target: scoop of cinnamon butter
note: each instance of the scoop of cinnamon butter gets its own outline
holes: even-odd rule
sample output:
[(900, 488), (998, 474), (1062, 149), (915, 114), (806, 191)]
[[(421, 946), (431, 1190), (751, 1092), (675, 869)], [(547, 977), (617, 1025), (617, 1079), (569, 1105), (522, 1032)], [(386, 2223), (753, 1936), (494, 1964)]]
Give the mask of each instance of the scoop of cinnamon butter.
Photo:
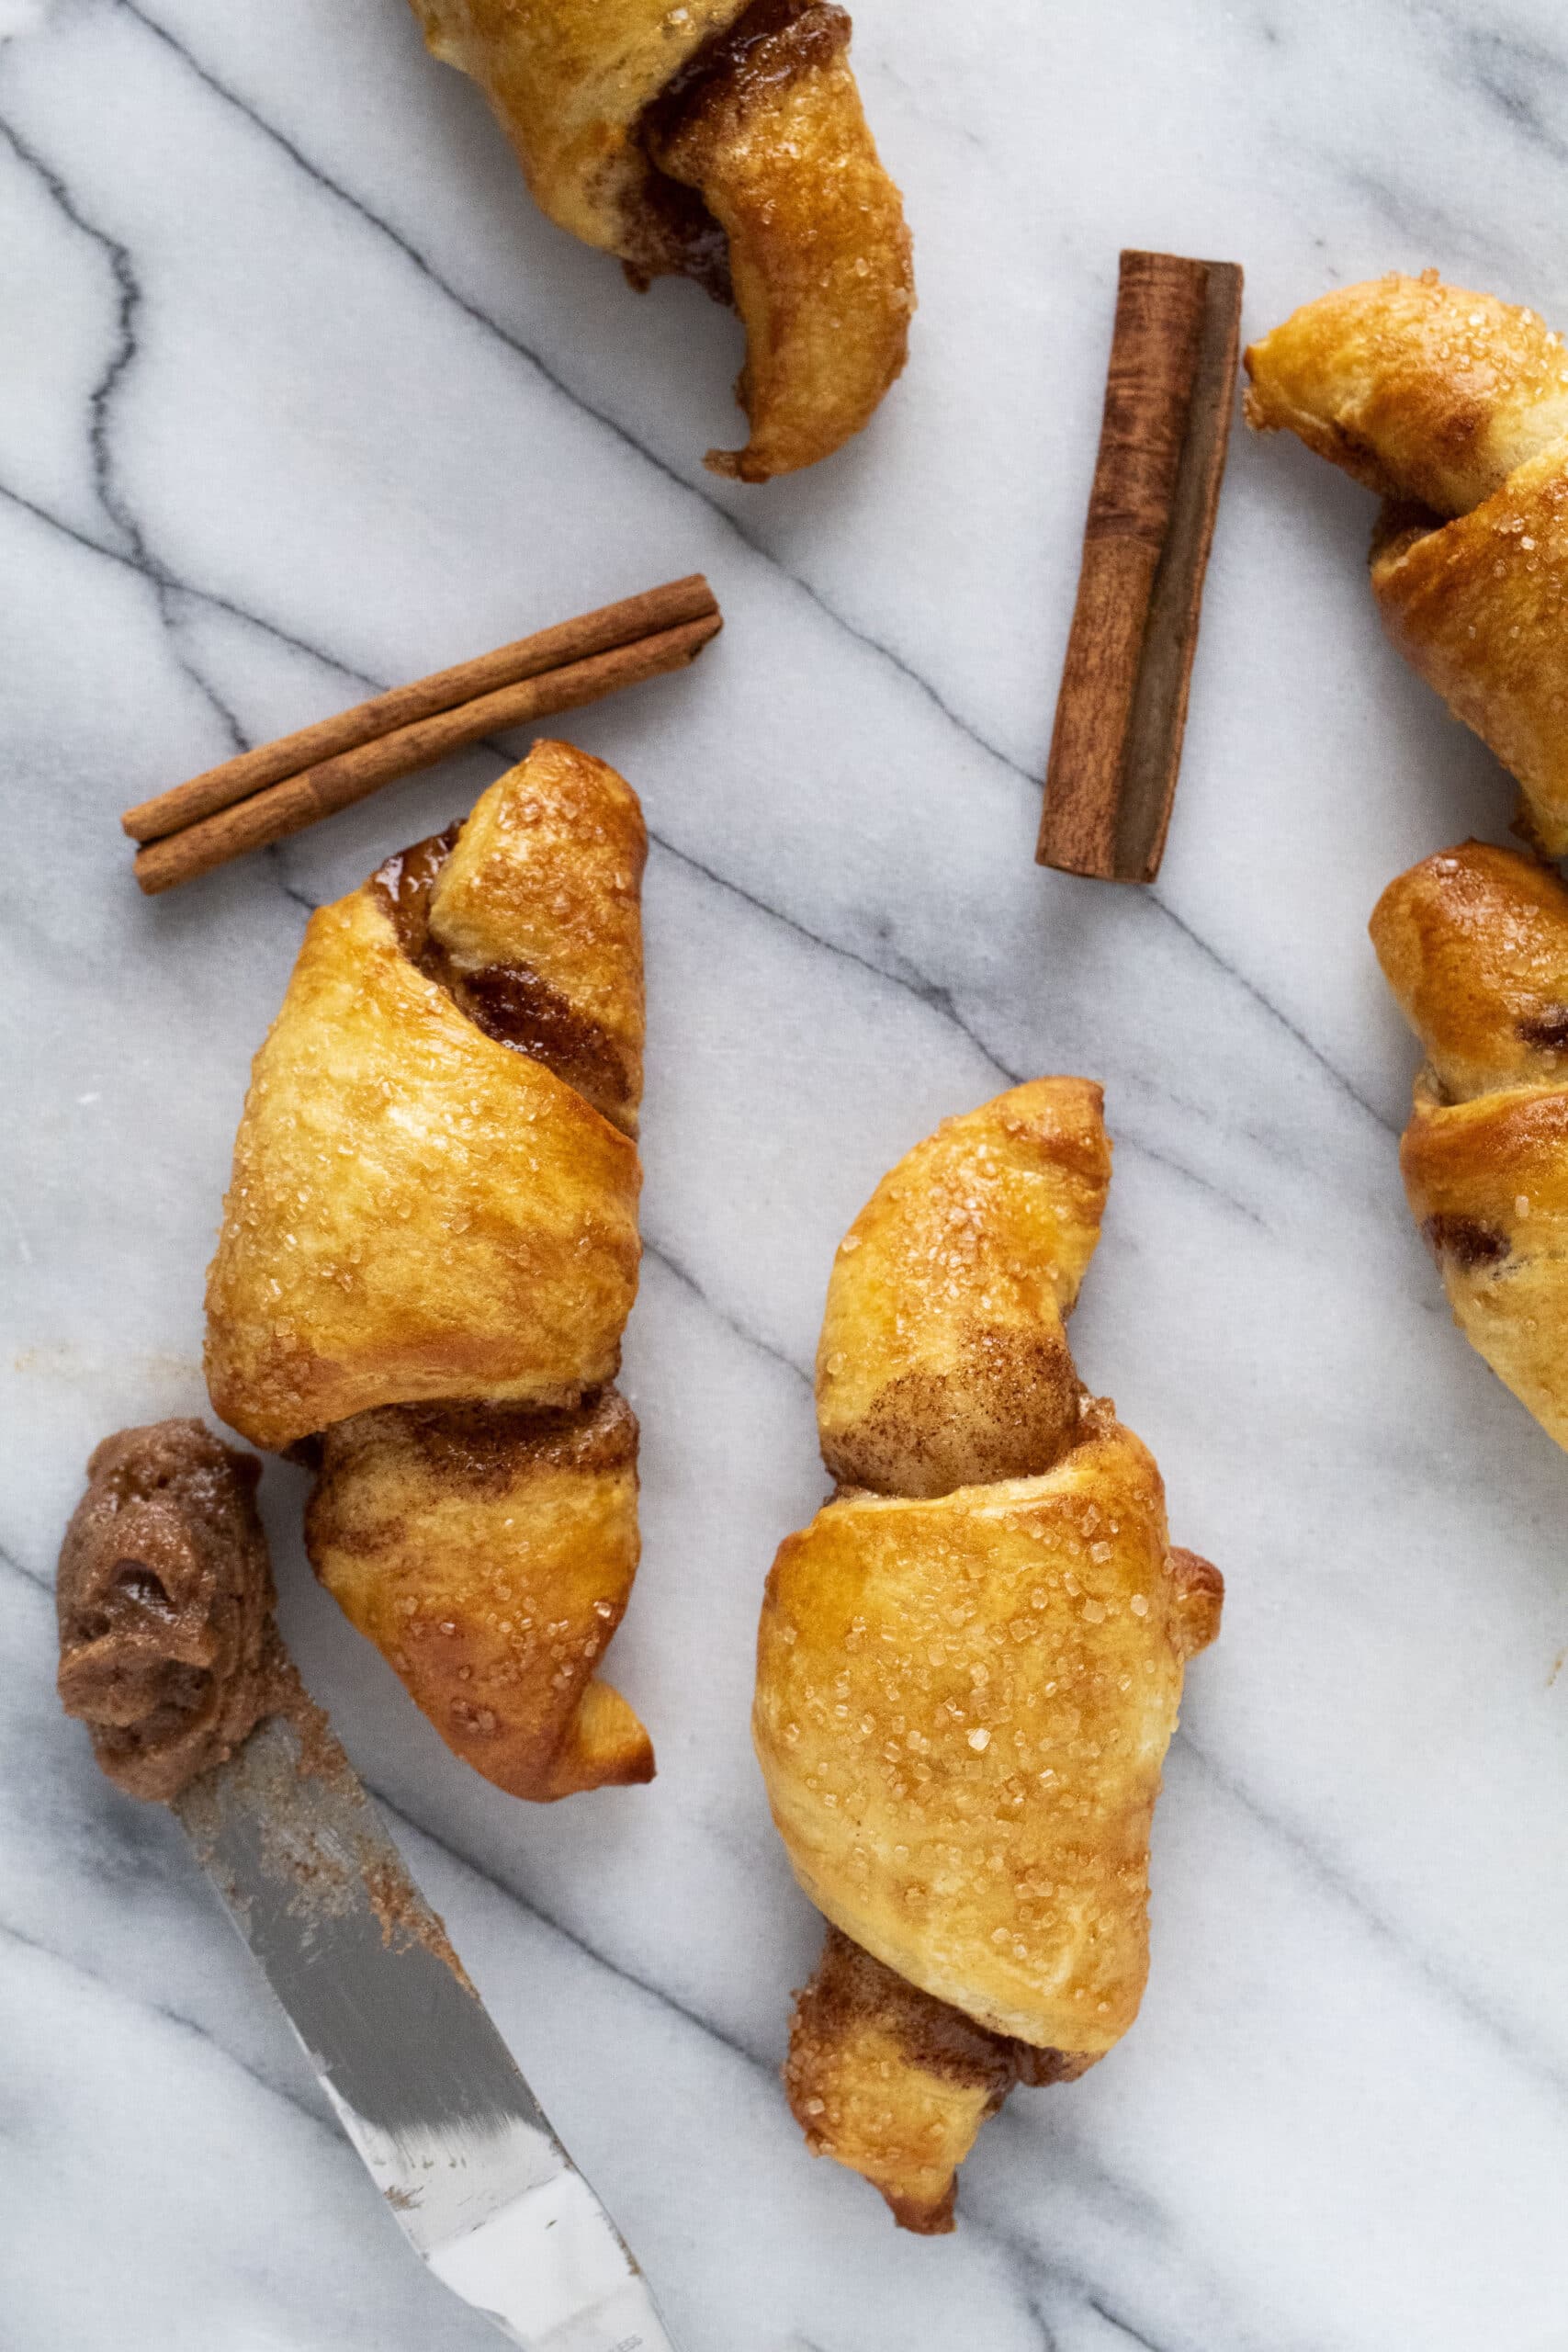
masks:
[(167, 1803), (200, 1773), (226, 1758), (276, 1702), (284, 1655), (273, 1623), (274, 1586), (254, 1496), (259, 1462), (223, 1444), (196, 1419), (171, 1419), (118, 1432), (101, 1442), (89, 1460), (87, 1490), (69, 1523), (60, 1556), (57, 1589), (60, 1642), (59, 1692), (65, 1710), (89, 1725), (98, 1763), (110, 1779), (133, 1796)]

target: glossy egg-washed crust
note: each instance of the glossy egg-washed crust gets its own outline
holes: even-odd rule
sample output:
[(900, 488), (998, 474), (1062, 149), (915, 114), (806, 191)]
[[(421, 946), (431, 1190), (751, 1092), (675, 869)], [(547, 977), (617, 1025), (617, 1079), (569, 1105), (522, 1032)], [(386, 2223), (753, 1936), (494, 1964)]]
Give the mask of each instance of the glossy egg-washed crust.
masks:
[(1417, 278), (1396, 275), (1332, 292), (1308, 304), (1247, 352), (1248, 421), (1263, 429), (1288, 428), (1385, 499), (1373, 544), (1371, 582), (1387, 629), (1404, 655), (1519, 779), (1531, 834), (1554, 855), (1568, 849), (1568, 349), (1533, 311), (1446, 284), (1431, 271)]
[(1371, 919), (1371, 938), (1390, 985), (1427, 1052), (1400, 1157), (1410, 1206), (1438, 1260), (1457, 1323), (1485, 1360), (1560, 1444), (1568, 1445), (1568, 889), (1552, 871), (1518, 853), (1472, 842), (1425, 860), (1388, 887)]
[(647, 1780), (653, 1760), (647, 1736), (626, 1701), (592, 1675), (625, 1611), (637, 1562), (637, 1421), (614, 1389), (586, 1410), (550, 1414), (504, 1408), (393, 1406), (355, 1417), (324, 1433), (321, 1474), (307, 1513), (307, 1544), (316, 1571), (355, 1624), (378, 1645), (452, 1747), (492, 1781), (521, 1794), (557, 1797), (609, 1781)]
[(1078, 1381), (1061, 1328), (1096, 1243), (1110, 1170), (1098, 1086), (1059, 1078), (1021, 1086), (940, 1129), (886, 1178), (837, 1253), (817, 1375), (823, 1451), (840, 1489), (805, 1531), (785, 1540), (769, 1578), (760, 1634), (754, 1734), (774, 1816), (798, 1879), (835, 1931), (796, 2014), (785, 2081), (809, 2143), (873, 2179), (904, 2226), (929, 2232), (952, 2226), (954, 2168), (1013, 2083), (1071, 2079), (1110, 2049), (1135, 2017), (1147, 1969), (1147, 1870), (1151, 1817), (1189, 1657), (1216, 1633), (1223, 1586), (1210, 1565), (1168, 1545), (1161, 1479), (1146, 1451)]
[(668, 272), (690, 275), (738, 308), (747, 334), (747, 360), (737, 390), (751, 427), (743, 450), (709, 452), (713, 469), (757, 482), (815, 462), (863, 426), (903, 366), (914, 299), (909, 242), (897, 193), (879, 162), (847, 60), (850, 17), (823, 0), (694, 0), (680, 8), (643, 0), (412, 0), (432, 51), (478, 81), (513, 143), (540, 208), (577, 237), (621, 256), (636, 284)]
[(591, 1677), (625, 1606), (637, 1560), (635, 1420), (611, 1390), (638, 1268), (637, 1114), (643, 1028), (639, 890), (647, 839), (636, 797), (614, 770), (563, 743), (543, 743), (485, 794), (464, 826), (391, 860), (355, 894), (313, 914), (279, 1015), (255, 1060), (208, 1293), (207, 1379), (217, 1410), (254, 1443), (279, 1450), (311, 1441), (321, 1472), (310, 1515), (311, 1558), (355, 1622), (381, 1647), (450, 1746), (502, 1787), (536, 1798), (652, 1773), (648, 1737), (626, 1703)]

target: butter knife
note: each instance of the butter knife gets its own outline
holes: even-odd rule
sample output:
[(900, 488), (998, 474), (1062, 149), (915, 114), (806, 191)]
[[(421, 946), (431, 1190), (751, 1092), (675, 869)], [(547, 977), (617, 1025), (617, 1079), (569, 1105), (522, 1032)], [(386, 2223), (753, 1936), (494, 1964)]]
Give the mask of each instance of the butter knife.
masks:
[(345, 2131), (412, 2246), (437, 2278), (527, 2352), (675, 2352), (636, 2263), (606, 2211), (551, 2129), (341, 1747), (323, 1724), (302, 1735), (290, 1718), (265, 1719), (231, 1758), (193, 1782), (173, 1805), (209, 1877), (285, 2010)]

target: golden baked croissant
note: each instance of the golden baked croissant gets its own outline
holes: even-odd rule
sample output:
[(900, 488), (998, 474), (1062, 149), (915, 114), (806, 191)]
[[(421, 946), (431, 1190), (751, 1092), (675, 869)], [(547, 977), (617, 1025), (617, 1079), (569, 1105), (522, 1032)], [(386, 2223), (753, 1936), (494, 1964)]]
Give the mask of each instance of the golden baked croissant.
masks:
[(1310, 302), (1247, 353), (1248, 421), (1261, 429), (1287, 428), (1385, 498), (1371, 555), (1371, 583), (1387, 628), (1402, 652), (1519, 779), (1531, 836), (1554, 856), (1568, 852), (1568, 671), (1562, 647), (1568, 578), (1568, 350), (1532, 311), (1441, 283), (1431, 270), (1416, 279), (1397, 275), (1336, 291)]
[(1147, 1973), (1147, 1842), (1187, 1659), (1217, 1633), (1224, 1586), (1210, 1565), (1168, 1545), (1159, 1472), (1144, 1446), (1078, 1382), (1062, 1329), (1098, 1238), (1111, 1167), (1098, 1085), (1059, 1077), (1021, 1086), (937, 1130), (886, 1178), (840, 1245), (830, 1282), (816, 1379), (824, 1457), (840, 1486), (809, 1527), (784, 1542), (768, 1582), (759, 1638), (754, 1735), (773, 1811), (799, 1882), (830, 1923), (824, 1956), (794, 2018), (785, 2086), (809, 2143), (872, 2179), (903, 2226), (928, 2233), (952, 2228), (955, 2168), (1014, 2084), (1071, 2080), (1105, 2053), (1134, 2021)]
[(207, 1379), (217, 1411), (255, 1444), (283, 1450), (310, 1440), (321, 1468), (306, 1526), (316, 1572), (386, 1657), (454, 1750), (503, 1789), (537, 1799), (652, 1776), (649, 1736), (626, 1702), (594, 1673), (626, 1606), (637, 1560), (636, 1421), (612, 1383), (638, 1270), (637, 1121), (644, 1035), (639, 889), (647, 840), (636, 795), (611, 768), (562, 742), (543, 742), (483, 796), (464, 824), (388, 862), (362, 888), (313, 914), (279, 1016), (255, 1060), (208, 1293)]
[(847, 60), (850, 17), (821, 0), (412, 0), (432, 51), (479, 83), (517, 153), (536, 202), (555, 221), (586, 243), (619, 255), (637, 287), (662, 274), (686, 274), (739, 309), (749, 344), (738, 391), (751, 430), (742, 451), (708, 453), (711, 469), (754, 482), (811, 464), (862, 429), (903, 367), (914, 298), (908, 238), (897, 193), (878, 160)]
[(1457, 1323), (1480, 1353), (1558, 1442), (1568, 1447), (1568, 889), (1552, 871), (1520, 854), (1472, 841), (1426, 860), (1389, 886), (1371, 918), (1371, 937), (1385, 976), (1427, 1052), (1400, 1157), (1410, 1205), (1438, 1261)]

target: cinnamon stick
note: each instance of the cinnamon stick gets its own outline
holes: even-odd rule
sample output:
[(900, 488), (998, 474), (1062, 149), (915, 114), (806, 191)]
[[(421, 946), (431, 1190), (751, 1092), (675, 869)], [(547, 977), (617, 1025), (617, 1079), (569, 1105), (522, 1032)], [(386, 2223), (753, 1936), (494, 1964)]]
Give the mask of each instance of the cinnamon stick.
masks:
[(416, 721), (307, 768), (141, 847), (134, 859), (135, 876), (143, 892), (155, 895), (296, 831), (489, 735), (574, 707), (685, 665), (718, 633), (723, 622), (716, 605), (697, 618), (512, 684)]
[(1242, 273), (1238, 266), (1128, 250), (1121, 254), (1119, 290), (1100, 447), (1086, 526), (1078, 591), (1059, 693), (1037, 853), (1038, 863), (1099, 878), (1147, 883), (1159, 870), (1178, 778), (1203, 583), (1225, 457), (1238, 360)]
[(705, 577), (685, 577), (569, 620), (376, 697), (238, 756), (123, 813), (123, 830), (138, 842), (150, 842), (224, 809), (272, 785), (437, 714), (513, 684), (690, 622), (717, 615), (717, 603)]

